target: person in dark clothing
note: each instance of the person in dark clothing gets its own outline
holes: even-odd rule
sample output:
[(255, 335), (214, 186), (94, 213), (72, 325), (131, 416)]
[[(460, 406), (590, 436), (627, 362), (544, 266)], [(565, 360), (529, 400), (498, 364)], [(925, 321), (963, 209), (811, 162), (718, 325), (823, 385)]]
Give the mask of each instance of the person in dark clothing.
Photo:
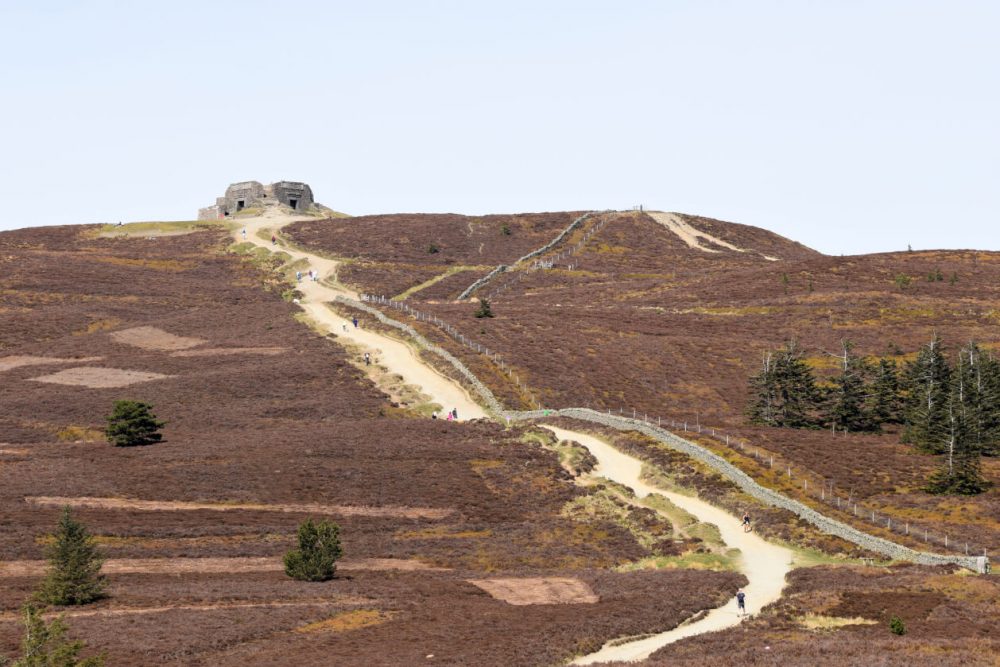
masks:
[(457, 408), (453, 408), (452, 412), (452, 416), (454, 420), (457, 420), (458, 418)]
[(355, 316), (352, 320), (354, 327), (357, 328), (358, 326), (359, 321), (357, 317)]
[(739, 615), (746, 615), (745, 600), (745, 593), (741, 590), (736, 594), (736, 598), (738, 606), (738, 611)]
[(744, 532), (750, 532), (752, 529), (751, 525), (751, 521), (749, 513), (745, 511), (742, 519), (742, 523)]

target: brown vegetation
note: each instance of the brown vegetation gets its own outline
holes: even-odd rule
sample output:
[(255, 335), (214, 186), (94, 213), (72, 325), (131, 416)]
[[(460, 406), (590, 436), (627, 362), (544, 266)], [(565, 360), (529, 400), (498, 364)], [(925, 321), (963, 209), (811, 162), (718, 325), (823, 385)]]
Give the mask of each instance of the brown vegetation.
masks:
[[(579, 523), (561, 515), (562, 507), (582, 494), (551, 451), (523, 440), (523, 431), (483, 422), (444, 425), (392, 407), (336, 346), (293, 319), (297, 309), (278, 295), (287, 287), (262, 264), (219, 252), (227, 240), (215, 231), (145, 240), (77, 236), (77, 230), (46, 228), (0, 234), (0, 308), (5, 308), (0, 348), (4, 356), (73, 359), (101, 356), (107, 366), (169, 376), (124, 389), (29, 382), (39, 368), (25, 365), (5, 370), (0, 388), (3, 484), (0, 488), (0, 553), (9, 561), (38, 561), (58, 507), (68, 499), (103, 499), (75, 510), (111, 560), (163, 561), (168, 571), (110, 572), (109, 597), (73, 617), (73, 632), (116, 664), (287, 664), (290, 654), (298, 664), (410, 664), (432, 653), (453, 664), (552, 664), (620, 635), (664, 629), (732, 594), (743, 578), (727, 572), (614, 572), (603, 570), (650, 554), (627, 530), (608, 522)], [(346, 560), (382, 565), (371, 570), (346, 567), (333, 581), (312, 585), (291, 580), (278, 571), (244, 571), (224, 565), (198, 572), (202, 558), (270, 564), (289, 548), (297, 524), (324, 508), (337, 508)], [(579, 578), (601, 599), (593, 604), (513, 607), (464, 581), (494, 576)], [(112, 403), (123, 398), (149, 402), (167, 423), (156, 447), (118, 448), (83, 437), (69, 440), (56, 434), (98, 432)], [(284, 348), (279, 354), (189, 356), (119, 344), (97, 323), (115, 322), (112, 331), (149, 327), (220, 348)], [(0, 654), (11, 654), (19, 637), (13, 613), (37, 584), (37, 575), (4, 577), (0, 624)], [(294, 632), (299, 628), (357, 609), (377, 611), (389, 620), (346, 632)], [(154, 268), (167, 261), (183, 262), (184, 270), (164, 271)], [(400, 562), (419, 562), (427, 569), (388, 568)], [(49, 505), (25, 501), (37, 497), (57, 498)]]

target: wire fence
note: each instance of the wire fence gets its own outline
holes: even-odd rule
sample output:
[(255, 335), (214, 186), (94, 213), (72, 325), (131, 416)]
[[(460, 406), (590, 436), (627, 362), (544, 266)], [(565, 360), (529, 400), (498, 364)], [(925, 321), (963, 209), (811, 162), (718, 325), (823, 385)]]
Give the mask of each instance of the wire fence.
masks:
[(403, 301), (395, 301), (384, 295), (375, 295), (361, 294), (360, 298), (362, 302), (381, 305), (408, 314), (417, 321), (429, 323), (437, 327), (454, 341), (471, 351), (485, 357), (497, 367), (518, 389), (522, 395), (527, 397), (530, 409), (541, 409), (541, 401), (537, 395), (517, 374), (499, 353), (471, 339), (452, 325), (436, 316), (419, 311)]
[[(783, 457), (747, 441), (746, 437), (731, 435), (720, 428), (705, 426), (699, 423), (652, 415), (632, 408), (631, 417), (649, 424), (681, 433), (710, 437), (741, 455), (753, 459), (762, 466), (775, 471), (808, 499), (817, 501), (875, 527), (931, 545), (939, 546), (950, 552), (972, 556), (987, 555), (987, 550), (963, 538), (958, 538), (939, 528), (932, 528), (923, 523), (897, 518), (866, 505), (849, 493), (845, 494), (834, 482), (793, 464)], [(472, 352), (483, 356), (498, 367), (528, 400), (530, 409), (543, 409), (539, 396), (517, 374), (501, 354), (470, 338), (449, 323), (436, 316), (421, 312), (404, 302), (394, 301), (385, 296), (361, 295), (362, 302), (379, 304), (408, 314), (416, 320), (434, 325), (456, 342)], [(617, 413), (621, 416), (628, 416), (626, 408), (620, 407)], [(609, 414), (614, 414), (614, 410), (606, 409)]]
[[(487, 297), (492, 300), (500, 294), (521, 282), (531, 273), (541, 270), (551, 270), (559, 267), (563, 261), (576, 255), (583, 249), (593, 236), (611, 221), (614, 217), (604, 213), (594, 225), (586, 230), (580, 240), (565, 250), (553, 256), (535, 260), (523, 270), (505, 272), (506, 280), (500, 280), (498, 285), (490, 291)], [(566, 262), (564, 267), (568, 270), (573, 270), (577, 268), (577, 264), (572, 262)]]
[[(811, 471), (806, 471), (771, 451), (748, 442), (745, 437), (731, 435), (720, 428), (705, 426), (699, 423), (653, 416), (632, 408), (632, 418), (680, 433), (695, 434), (711, 438), (742, 456), (754, 459), (760, 466), (777, 471), (779, 476), (810, 500), (817, 501), (875, 527), (931, 545), (939, 546), (950, 552), (972, 556), (987, 555), (987, 550), (963, 538), (957, 538), (938, 528), (930, 528), (926, 524), (897, 518), (866, 505), (854, 497), (852, 491), (846, 494), (838, 488), (835, 482), (824, 478)], [(618, 414), (626, 417), (627, 410), (620, 406)], [(613, 410), (607, 409), (608, 414), (614, 414)]]

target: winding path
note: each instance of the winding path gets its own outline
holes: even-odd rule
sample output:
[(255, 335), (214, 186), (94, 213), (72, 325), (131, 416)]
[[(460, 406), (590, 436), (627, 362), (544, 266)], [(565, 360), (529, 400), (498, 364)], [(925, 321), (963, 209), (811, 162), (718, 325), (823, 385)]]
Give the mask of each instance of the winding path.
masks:
[[(466, 390), (419, 359), (413, 348), (405, 343), (365, 328), (363, 320), (357, 329), (351, 321), (337, 314), (326, 305), (342, 295), (357, 300), (358, 295), (344, 288), (337, 288), (303, 277), (297, 288), (305, 295), (299, 305), (313, 320), (335, 335), (349, 340), (376, 354), (381, 364), (402, 377), (405, 382), (418, 387), (446, 410), (457, 409), (460, 420), (481, 418), (487, 415), (478, 403), (472, 399)], [(295, 221), (312, 219), (278, 215), (268, 211), (266, 216), (245, 220), (246, 239), (237, 228), (233, 236), (236, 241), (246, 241), (263, 248), (287, 253), (294, 260), (303, 260), (324, 277), (336, 274), (337, 261), (285, 246), (273, 247), (270, 242), (257, 236), (257, 232), (263, 229), (275, 231)]]
[[(599, 462), (593, 473), (631, 488), (639, 499), (653, 493), (663, 496), (701, 521), (715, 524), (727, 546), (741, 551), (741, 570), (750, 582), (744, 589), (749, 612), (758, 609), (778, 599), (784, 586), (785, 576), (791, 569), (792, 551), (767, 542), (756, 534), (744, 532), (740, 520), (724, 511), (699, 499), (663, 490), (649, 485), (641, 479), (642, 461), (621, 452), (594, 436), (551, 426), (544, 426), (561, 439), (574, 440), (588, 449)], [(737, 613), (735, 599), (723, 606), (712, 610), (700, 620), (653, 636), (625, 643), (610, 642), (596, 652), (577, 659), (571, 664), (586, 665), (603, 662), (642, 660), (663, 646), (686, 637), (718, 630), (738, 624), (742, 619)]]
[[(786, 574), (791, 569), (791, 551), (767, 542), (753, 533), (744, 533), (738, 518), (701, 500), (653, 488), (640, 479), (642, 461), (617, 450), (594, 436), (556, 427), (546, 426), (560, 438), (574, 440), (589, 449), (599, 462), (595, 473), (631, 488), (639, 498), (652, 493), (661, 494), (702, 521), (717, 525), (724, 543), (741, 551), (741, 570), (750, 582), (745, 588), (749, 609), (758, 609), (780, 597)], [(445, 407), (456, 407), (462, 419), (485, 417), (486, 413), (460, 385), (440, 374), (418, 358), (410, 346), (371, 330), (353, 327), (349, 321), (333, 312), (326, 304), (341, 295), (357, 300), (357, 295), (346, 289), (329, 287), (322, 282), (304, 280), (298, 287), (304, 295), (300, 305), (309, 316), (333, 333), (381, 352), (381, 363)], [(591, 664), (599, 662), (641, 660), (663, 646), (683, 638), (736, 625), (741, 620), (736, 611), (734, 600), (696, 621), (650, 637), (603, 647), (600, 651), (577, 659), (573, 664)], [(278, 230), (288, 224), (302, 219), (268, 212), (264, 217), (245, 220), (246, 239), (237, 228), (233, 236), (238, 241), (247, 241), (272, 250), (271, 244), (256, 234), (261, 229)], [(279, 249), (297, 260), (304, 260), (323, 277), (336, 273), (337, 261), (283, 246)]]

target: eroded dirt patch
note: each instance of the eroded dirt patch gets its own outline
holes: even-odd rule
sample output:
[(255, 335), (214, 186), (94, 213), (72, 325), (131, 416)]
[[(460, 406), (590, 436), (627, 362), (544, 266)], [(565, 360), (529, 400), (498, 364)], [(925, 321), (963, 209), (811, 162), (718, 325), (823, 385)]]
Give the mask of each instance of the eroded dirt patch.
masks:
[(182, 350), (173, 352), (170, 356), (177, 357), (194, 357), (217, 356), (240, 355), (263, 355), (267, 356), (280, 354), (287, 351), (288, 348), (280, 347), (241, 347), (237, 348), (206, 348), (194, 350)]
[(349, 516), (389, 517), (423, 519), (443, 519), (454, 511), (447, 508), (411, 507), (401, 506), (353, 506), (306, 504), (270, 504), (174, 501), (153, 501), (119, 498), (93, 497), (59, 497), (37, 496), (24, 498), (27, 502), (38, 505), (61, 507), (65, 506), (107, 509), (119, 509), (149, 511), (179, 511), (210, 510), (223, 511), (240, 510), (327, 514)]
[(535, 577), (531, 578), (503, 578), (466, 580), (470, 583), (485, 591), (493, 597), (513, 605), (560, 604), (595, 604), (600, 600), (588, 584), (578, 579), (562, 577)]
[(6, 371), (25, 366), (39, 365), (89, 363), (100, 361), (102, 357), (62, 358), (25, 355), (14, 355), (10, 356), (0, 357), (0, 372)]
[(90, 388), (112, 388), (128, 386), (150, 381), (167, 378), (172, 376), (152, 372), (96, 367), (80, 367), (65, 370), (49, 375), (29, 379), (33, 381), (74, 386), (84, 386)]
[(203, 344), (206, 340), (199, 338), (178, 336), (157, 328), (149, 326), (141, 326), (110, 333), (111, 338), (117, 342), (147, 350), (166, 351), (171, 351), (187, 349)]

